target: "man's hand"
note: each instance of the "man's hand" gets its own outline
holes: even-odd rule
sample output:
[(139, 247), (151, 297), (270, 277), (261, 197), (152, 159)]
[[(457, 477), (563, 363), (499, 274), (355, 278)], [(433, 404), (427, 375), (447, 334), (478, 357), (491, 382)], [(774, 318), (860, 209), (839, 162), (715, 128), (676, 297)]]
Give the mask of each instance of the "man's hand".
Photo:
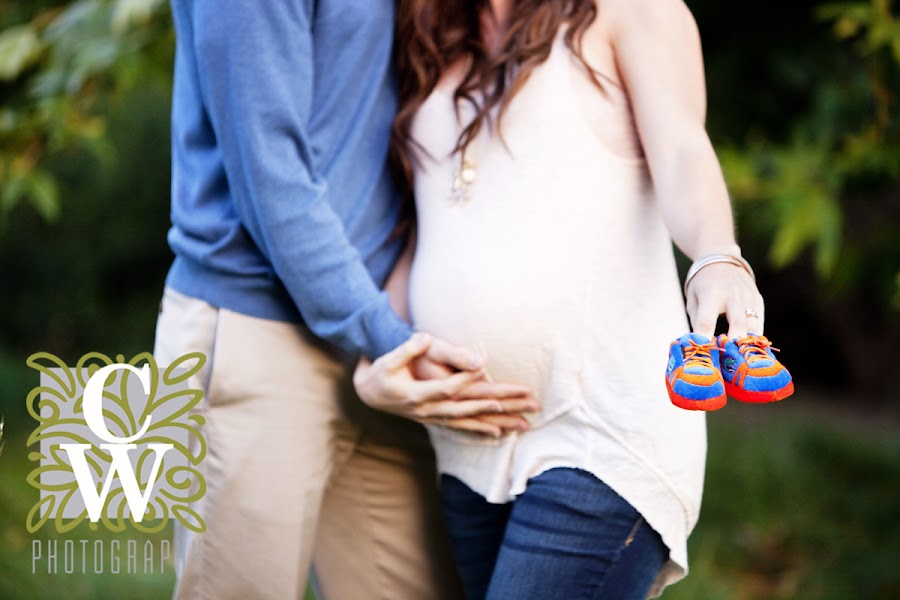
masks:
[(399, 347), (373, 362), (366, 359), (360, 361), (354, 374), (354, 384), (360, 397), (371, 407), (418, 421), (498, 437), (506, 431), (527, 429), (527, 422), (518, 413), (533, 412), (539, 408), (527, 387), (513, 384), (496, 384), (485, 380), (481, 357), (469, 351), (460, 349), (422, 333), (417, 333)]

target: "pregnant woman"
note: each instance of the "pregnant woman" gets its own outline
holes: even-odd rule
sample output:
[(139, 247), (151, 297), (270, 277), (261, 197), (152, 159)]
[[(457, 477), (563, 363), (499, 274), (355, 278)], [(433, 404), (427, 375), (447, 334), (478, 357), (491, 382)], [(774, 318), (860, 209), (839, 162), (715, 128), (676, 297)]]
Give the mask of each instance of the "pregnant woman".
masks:
[[(686, 541), (699, 516), (706, 448), (704, 415), (672, 407), (661, 379), (669, 344), (688, 329), (671, 242), (694, 261), (716, 254), (739, 256), (725, 183), (705, 129), (705, 89), (699, 37), (692, 17), (681, 0), (402, 0), (397, 11), (401, 107), (395, 126), (395, 156), (415, 197), (417, 241), (390, 281), (399, 304), (406, 303), (416, 328), (483, 353), (487, 379), (528, 385), (542, 406), (521, 424), (511, 415), (428, 423), (442, 474), (443, 506), (460, 572), (469, 598), (512, 599), (643, 598), (682, 578), (688, 570)], [(703, 268), (690, 283), (687, 308), (696, 333), (711, 337), (718, 314), (727, 314), (732, 338), (747, 333), (747, 315), (762, 314), (762, 301), (747, 270), (725, 261)], [(362, 365), (360, 392), (386, 371)], [(501, 427), (505, 436), (483, 436), (485, 423)]]

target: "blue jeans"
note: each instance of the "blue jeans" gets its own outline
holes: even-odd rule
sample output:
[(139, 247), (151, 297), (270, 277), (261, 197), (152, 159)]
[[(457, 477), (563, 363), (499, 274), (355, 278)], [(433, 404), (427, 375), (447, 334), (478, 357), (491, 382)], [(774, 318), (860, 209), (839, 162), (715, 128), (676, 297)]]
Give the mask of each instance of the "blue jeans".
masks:
[(569, 468), (555, 468), (547, 471), (530, 480), (525, 491), (514, 502), (493, 505), (453, 476), (442, 475), (442, 503), (456, 561), (469, 600), (553, 600), (607, 599), (618, 600), (643, 600), (668, 556), (668, 550), (661, 539), (636, 510), (608, 486), (588, 472)]

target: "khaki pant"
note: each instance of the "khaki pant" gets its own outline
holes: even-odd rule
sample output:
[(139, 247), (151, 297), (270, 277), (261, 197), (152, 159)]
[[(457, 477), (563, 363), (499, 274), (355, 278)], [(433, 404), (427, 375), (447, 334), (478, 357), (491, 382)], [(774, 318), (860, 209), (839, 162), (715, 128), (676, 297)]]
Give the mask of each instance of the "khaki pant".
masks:
[(175, 545), (179, 576), (174, 598), (222, 600), (302, 599), (312, 563), (320, 598), (327, 600), (388, 600), (458, 598), (462, 595), (453, 565), (440, 512), (434, 457), (424, 430), (414, 423), (371, 410), (355, 397), (346, 367), (330, 355), (301, 325), (251, 318), (166, 289), (157, 328), (155, 356), (161, 366), (190, 351), (203, 351), (209, 360), (192, 385), (206, 391), (203, 407), (208, 455), (200, 465), (207, 482), (207, 493), (194, 507), (204, 517), (208, 531), (198, 535), (176, 525)]

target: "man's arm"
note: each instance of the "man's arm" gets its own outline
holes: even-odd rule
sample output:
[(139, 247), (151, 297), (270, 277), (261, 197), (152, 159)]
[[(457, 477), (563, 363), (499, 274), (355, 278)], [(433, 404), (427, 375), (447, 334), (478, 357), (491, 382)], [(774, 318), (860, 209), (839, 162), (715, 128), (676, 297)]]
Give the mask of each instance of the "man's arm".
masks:
[(249, 234), (273, 266), (312, 331), (348, 351), (376, 358), (408, 340), (412, 329), (392, 311), (387, 294), (379, 290), (346, 235), (341, 221), (328, 203), (329, 186), (314, 169), (313, 151), (307, 131), (313, 95), (313, 50), (309, 2), (285, 2), (281, 0), (197, 0), (189, 6), (199, 78), (204, 100), (221, 153), (236, 211)]

